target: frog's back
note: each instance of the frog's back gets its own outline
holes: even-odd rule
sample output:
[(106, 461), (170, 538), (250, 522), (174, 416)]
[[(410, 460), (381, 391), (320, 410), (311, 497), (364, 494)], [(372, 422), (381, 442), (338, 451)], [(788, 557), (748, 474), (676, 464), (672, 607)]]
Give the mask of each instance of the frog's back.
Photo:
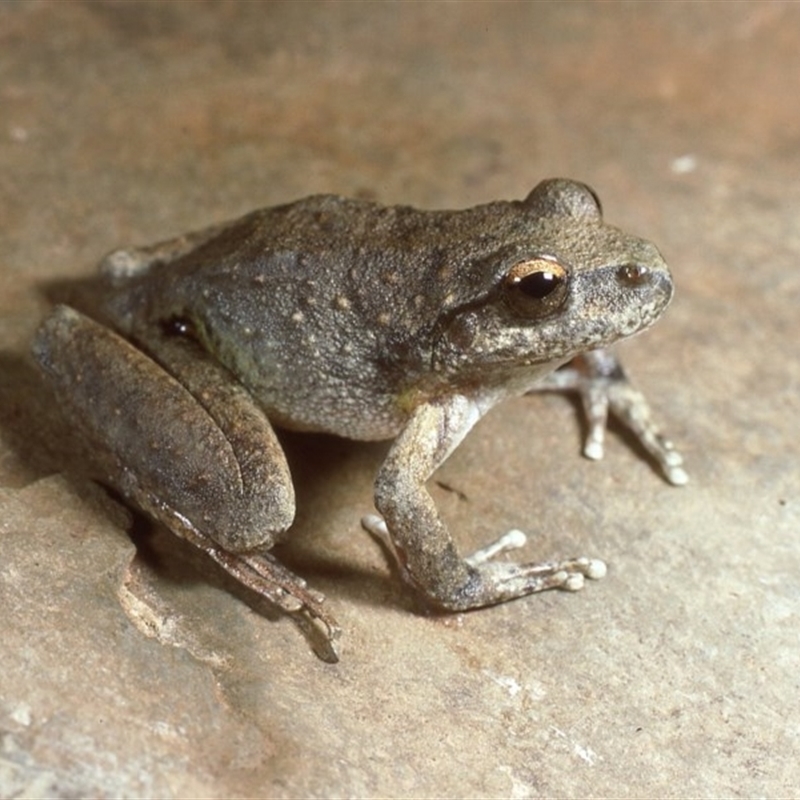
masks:
[(526, 234), (530, 228), (530, 218), (523, 213), (520, 202), (496, 202), (464, 210), (422, 210), (407, 206), (383, 206), (373, 202), (330, 195), (315, 195), (289, 204), (257, 210), (220, 228), (216, 236), (174, 265), (180, 269), (194, 268), (204, 273), (229, 270), (236, 263), (256, 266), (266, 273), (303, 272), (322, 264), (327, 272), (338, 267), (343, 270), (356, 266), (392, 263), (395, 268), (411, 268), (420, 276), (433, 260), (436, 267), (444, 260), (455, 262), (474, 256), (477, 248), (492, 253), (499, 247)]
[[(430, 368), (434, 330), (444, 310), (458, 302), (465, 266), (520, 235), (520, 214), (508, 213), (515, 203), (495, 203), (459, 212), (424, 211), (402, 206), (389, 207), (330, 195), (317, 195), (287, 205), (259, 210), (221, 227), (198, 247), (152, 269), (131, 291), (145, 294), (149, 325), (174, 317), (187, 320), (207, 349), (243, 382), (271, 414), (288, 427), (333, 431), (354, 438), (391, 438), (402, 425), (405, 413), (398, 399), (422, 380)], [(476, 286), (466, 287), (474, 295)]]

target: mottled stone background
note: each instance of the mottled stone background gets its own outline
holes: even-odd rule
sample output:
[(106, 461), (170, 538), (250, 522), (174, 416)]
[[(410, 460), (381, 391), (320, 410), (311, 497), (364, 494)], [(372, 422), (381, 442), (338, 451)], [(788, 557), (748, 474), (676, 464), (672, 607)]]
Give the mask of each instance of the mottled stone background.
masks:
[[(800, 793), (800, 365), (800, 5), (789, 3), (152, 3), (35, 1), (0, 5), (0, 797), (103, 796), (777, 797)], [(440, 208), (524, 196), (540, 178), (558, 175), (580, 178), (597, 188), (611, 221), (657, 242), (673, 268), (679, 291), (673, 307), (652, 332), (620, 348), (672, 437), (684, 449), (693, 481), (683, 489), (670, 488), (624, 438), (613, 434), (600, 465), (580, 458), (581, 426), (572, 403), (558, 396), (519, 399), (486, 418), (442, 469), (431, 489), (465, 551), (516, 525), (531, 533), (526, 558), (584, 553), (608, 559), (609, 576), (578, 594), (553, 593), (462, 616), (430, 616), (402, 585), (385, 555), (357, 522), (371, 507), (371, 480), (386, 447), (299, 436), (286, 437), (301, 504), (294, 536), (281, 555), (326, 595), (346, 631), (339, 665), (321, 663), (291, 619), (256, 605), (204, 560), (162, 530), (139, 524), (101, 489), (75, 475), (72, 447), (26, 353), (53, 284), (89, 275), (98, 257), (116, 245), (146, 242), (320, 190)]]

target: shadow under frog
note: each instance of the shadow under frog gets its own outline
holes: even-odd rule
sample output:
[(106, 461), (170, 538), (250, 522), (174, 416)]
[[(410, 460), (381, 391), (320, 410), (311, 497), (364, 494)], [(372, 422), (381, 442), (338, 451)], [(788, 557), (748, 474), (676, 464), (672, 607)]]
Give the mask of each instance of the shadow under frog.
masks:
[(355, 440), (393, 440), (375, 481), (376, 514), (363, 518), (363, 526), (388, 544), (405, 579), (433, 605), (448, 610), (469, 610), (552, 588), (575, 590), (606, 572), (602, 561), (585, 558), (518, 564), (494, 558), (525, 543), (524, 534), (515, 530), (469, 556), (462, 558), (425, 485), (481, 416), (506, 398), (541, 390), (578, 391), (587, 417), (586, 456), (600, 458), (609, 411), (636, 437), (673, 485), (687, 481), (679, 453), (656, 429), (643, 396), (633, 387), (606, 346), (648, 328), (665, 311), (674, 290), (670, 273), (654, 245), (605, 224), (595, 192), (581, 183), (559, 179), (542, 181), (523, 201), (497, 202), (459, 211), (423, 211), (325, 195), (257, 211), (237, 220), (148, 247), (114, 251), (102, 261), (98, 294), (92, 303), (57, 307), (39, 328), (33, 351), (68, 418), (90, 447), (96, 476), (207, 554), (238, 581), (284, 609), (314, 623), (334, 661), (340, 629), (318, 594), (269, 552), (294, 521), (295, 499), (288, 463), (273, 428), (330, 433)]

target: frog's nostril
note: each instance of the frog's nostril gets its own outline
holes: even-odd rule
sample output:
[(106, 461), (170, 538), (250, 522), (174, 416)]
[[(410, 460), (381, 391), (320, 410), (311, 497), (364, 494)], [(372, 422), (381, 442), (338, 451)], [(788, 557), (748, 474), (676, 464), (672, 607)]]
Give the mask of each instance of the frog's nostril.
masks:
[(618, 268), (617, 274), (620, 281), (625, 284), (631, 286), (639, 286), (648, 283), (652, 280), (653, 272), (646, 266), (639, 264), (626, 264)]

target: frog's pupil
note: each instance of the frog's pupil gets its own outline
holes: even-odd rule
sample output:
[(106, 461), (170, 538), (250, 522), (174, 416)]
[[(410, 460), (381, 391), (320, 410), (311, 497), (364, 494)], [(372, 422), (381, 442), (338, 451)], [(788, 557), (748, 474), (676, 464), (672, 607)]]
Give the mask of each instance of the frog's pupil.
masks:
[(543, 299), (550, 295), (558, 284), (558, 278), (553, 272), (547, 271), (538, 271), (530, 274), (520, 279), (517, 285), (527, 295), (535, 299)]

